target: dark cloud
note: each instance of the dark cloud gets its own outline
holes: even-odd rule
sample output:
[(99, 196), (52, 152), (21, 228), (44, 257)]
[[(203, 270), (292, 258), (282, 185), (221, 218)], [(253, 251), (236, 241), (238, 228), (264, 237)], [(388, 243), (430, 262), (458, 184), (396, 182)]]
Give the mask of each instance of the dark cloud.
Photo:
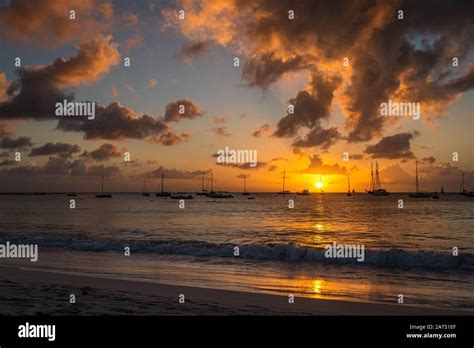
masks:
[(120, 170), (117, 166), (113, 165), (108, 166), (102, 165), (97, 165), (99, 166), (93, 165), (95, 166), (90, 167), (85, 174), (85, 175), (98, 176), (113, 176), (117, 175), (120, 171)]
[(217, 165), (235, 168), (245, 170), (258, 169), (263, 168), (267, 166), (267, 164), (268, 163), (264, 162), (257, 161), (256, 165), (252, 167), (250, 163), (243, 163), (239, 164), (231, 163), (216, 163)]
[(367, 146), (364, 152), (374, 158), (401, 159), (409, 159), (415, 157), (411, 150), (411, 146), (410, 141), (414, 138), (416, 134), (408, 133), (400, 133), (390, 136), (384, 137), (376, 144)]
[(61, 157), (49, 157), (48, 162), (44, 165), (43, 170), (43, 174), (51, 174), (64, 175), (68, 175), (69, 173), (70, 168), (69, 167), (70, 163), (67, 158)]
[(248, 82), (249, 86), (256, 86), (265, 89), (270, 85), (280, 79), (284, 74), (297, 71), (308, 67), (309, 65), (302, 56), (297, 56), (284, 60), (276, 56), (274, 52), (273, 52), (253, 57), (244, 65), (242, 72), (242, 77)]
[(436, 162), (436, 158), (432, 156), (428, 156), (430, 157), (424, 157), (422, 160), (422, 161), (430, 164), (434, 164)]
[(72, 161), (64, 157), (57, 157), (53, 156), (48, 158), (48, 161), (42, 166), (37, 165), (31, 166), (17, 166), (0, 171), (0, 175), (21, 176), (55, 175), (60, 176), (101, 176), (99, 175), (110, 176), (117, 175), (119, 172), (119, 168), (114, 165), (109, 166), (99, 165), (89, 165), (83, 160), (76, 160)]
[(30, 137), (23, 137), (23, 136), (16, 138), (14, 138), (9, 135), (7, 135), (0, 140), (0, 148), (9, 149), (18, 149), (31, 147), (33, 145)]
[(150, 178), (161, 178), (162, 172), (164, 175), (167, 179), (194, 179), (203, 175), (210, 173), (210, 170), (185, 171), (171, 168), (167, 169), (161, 166), (155, 170), (144, 173), (144, 176)]
[(364, 159), (364, 155), (362, 154), (350, 154), (349, 157), (349, 159), (354, 160), (360, 160)]
[(27, 66), (16, 69), (18, 79), (10, 84), (7, 90), (7, 100), (0, 103), (0, 118), (7, 119), (23, 119), (27, 118), (42, 119), (55, 119), (55, 104), (64, 100), (73, 100), (73, 94), (68, 88), (76, 87), (83, 83), (89, 83), (95, 81), (110, 70), (112, 66), (118, 64), (120, 56), (117, 49), (117, 45), (111, 42), (112, 36), (99, 36), (93, 40), (81, 43), (78, 47), (77, 55), (67, 59), (58, 58), (51, 65), (43, 66)]
[(209, 42), (207, 41), (199, 41), (193, 43), (187, 44), (183, 46), (178, 55), (183, 59), (188, 60), (203, 54), (207, 52), (209, 49)]
[(294, 141), (292, 145), (296, 147), (319, 147), (323, 149), (327, 149), (334, 144), (342, 137), (336, 127), (332, 127), (327, 129), (316, 127), (307, 133), (304, 138), (298, 138)]
[(211, 131), (215, 134), (222, 137), (228, 137), (232, 135), (232, 134), (227, 131), (227, 127), (216, 127), (211, 129)]
[(184, 133), (179, 134), (171, 132), (166, 132), (168, 133), (163, 134), (160, 136), (153, 139), (153, 142), (163, 144), (161, 145), (170, 146), (175, 145), (186, 141), (190, 138), (190, 134)]
[[(351, 142), (370, 141), (373, 137), (382, 135), (388, 125), (392, 125), (397, 119), (388, 120), (379, 114), (379, 105), (392, 97), (405, 102), (418, 102), (422, 104), (423, 118), (441, 114), (448, 104), (456, 100), (461, 94), (474, 88), (474, 28), (472, 21), (474, 2), (467, 0), (456, 1), (455, 5), (448, 5), (442, 1), (412, 1), (408, 0), (364, 1), (343, 0), (323, 1), (266, 0), (249, 3), (229, 1), (225, 6), (217, 7), (203, 0), (192, 1), (193, 6), (183, 0), (181, 5), (187, 8), (187, 14), (193, 21), (179, 21), (171, 11), (165, 12), (165, 20), (168, 25), (177, 25), (188, 39), (213, 41), (232, 50), (241, 52), (241, 56), (248, 59), (242, 74), (243, 80), (252, 86), (257, 86), (264, 89), (286, 74), (303, 70), (310, 76), (316, 70), (322, 71), (329, 78), (340, 75), (344, 77), (344, 83), (337, 86), (339, 92), (335, 99), (344, 113), (346, 121), (344, 138)], [(281, 119), (275, 135), (281, 137), (294, 137), (301, 127), (320, 128), (320, 125), (307, 126), (308, 112), (292, 117), (286, 116)], [(307, 95), (299, 94), (294, 101), (306, 101), (309, 110), (313, 110), (311, 121), (320, 118), (332, 101), (317, 103), (308, 99), (317, 97), (316, 93), (307, 90)], [(305, 146), (320, 145), (321, 141), (312, 141), (303, 137), (297, 141)], [(451, 67), (452, 57), (458, 57), (461, 62), (458, 68)], [(288, 20), (288, 9), (295, 10), (295, 20)], [(404, 18), (399, 20), (396, 13), (400, 9), (404, 11)], [(328, 146), (340, 137), (330, 137), (330, 141), (323, 143)], [(314, 130), (314, 134), (328, 136), (328, 132)], [(348, 58), (348, 67), (343, 67), (343, 58)]]
[(123, 151), (120, 151), (117, 147), (113, 145), (108, 143), (104, 143), (98, 148), (97, 149), (90, 152), (84, 152), (81, 156), (85, 157), (88, 156), (97, 161), (106, 161), (113, 158), (120, 157), (123, 155)]
[(275, 165), (271, 165), (267, 167), (267, 169), (269, 172), (273, 172), (277, 170), (278, 168), (279, 167)]
[(135, 139), (142, 139), (159, 136), (170, 130), (169, 125), (162, 120), (148, 115), (139, 116), (131, 109), (123, 106), (117, 101), (105, 106), (98, 106), (96, 109), (96, 116), (94, 120), (89, 120), (86, 118), (62, 118), (57, 125), (57, 129), (68, 132), (80, 132), (84, 133), (84, 139), (91, 140), (103, 139), (112, 140)]
[(59, 155), (61, 157), (67, 158), (72, 156), (80, 151), (79, 145), (56, 142), (57, 143), (47, 143), (38, 147), (32, 148), (29, 154), (29, 156)]
[(269, 135), (271, 130), (271, 126), (269, 124), (265, 124), (261, 126), (251, 134), (254, 137), (261, 137), (267, 135)]
[(345, 167), (341, 167), (336, 163), (332, 165), (324, 164), (321, 159), (319, 155), (315, 155), (307, 157), (310, 161), (309, 166), (300, 172), (303, 173), (317, 175), (346, 175), (347, 171)]
[[(177, 100), (166, 105), (165, 112), (164, 120), (167, 122), (178, 122), (182, 119), (194, 119), (203, 116), (204, 112), (196, 103), (189, 99), (183, 99), (181, 100)], [(179, 112), (182, 110), (182, 113)]]
[[(308, 90), (300, 91), (295, 98), (289, 99), (289, 104), (294, 106), (294, 114), (289, 113), (278, 122), (277, 129), (273, 135), (277, 137), (295, 137), (293, 144), (294, 147), (319, 147), (326, 149), (335, 143), (341, 136), (337, 128), (333, 127), (324, 130), (320, 121), (329, 119), (332, 102), (334, 97), (334, 92), (341, 82), (341, 78), (336, 76), (325, 76), (318, 72), (313, 72), (312, 78)], [(299, 136), (299, 132), (302, 129), (310, 129), (304, 137)]]

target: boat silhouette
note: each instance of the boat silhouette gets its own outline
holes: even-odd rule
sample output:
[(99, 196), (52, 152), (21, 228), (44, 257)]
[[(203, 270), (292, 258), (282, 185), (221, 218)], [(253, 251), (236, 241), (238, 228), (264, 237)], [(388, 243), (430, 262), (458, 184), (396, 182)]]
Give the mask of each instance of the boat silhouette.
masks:
[(309, 196), (310, 194), (308, 190), (306, 189), (302, 190), (304, 191), (298, 192), (297, 191), (297, 195)]
[(207, 197), (211, 198), (222, 199), (233, 198), (233, 194), (232, 196), (229, 192), (219, 191), (213, 191), (213, 173), (211, 170), (211, 191), (206, 194)]
[(248, 196), (251, 194), (247, 192), (246, 189), (246, 175), (243, 176), (244, 184), (244, 190), (242, 194), (244, 196)]
[(104, 194), (104, 176), (102, 176), (102, 177), (101, 194), (97, 194), (96, 197), (97, 198), (112, 198), (112, 195), (110, 194)]
[(164, 189), (164, 171), (163, 169), (161, 176), (161, 186), (160, 191), (155, 194), (157, 198), (158, 197), (169, 197), (171, 194), (169, 192), (165, 192)]
[(419, 184), (418, 171), (417, 160), (416, 162), (416, 192), (414, 193), (409, 194), (409, 197), (412, 198), (431, 198), (432, 194), (427, 192), (423, 192), (419, 190)]
[(286, 172), (286, 168), (284, 168), (283, 177), (282, 191), (280, 192), (275, 193), (278, 195), (282, 195), (289, 194), (292, 192), (285, 190), (285, 186)]
[(381, 188), (381, 184), (378, 167), (378, 163), (376, 160), (376, 164), (375, 179), (374, 176), (373, 169), (373, 165), (371, 161), (371, 182), (370, 189), (365, 191), (368, 193), (374, 196), (388, 196), (389, 192), (385, 189)]

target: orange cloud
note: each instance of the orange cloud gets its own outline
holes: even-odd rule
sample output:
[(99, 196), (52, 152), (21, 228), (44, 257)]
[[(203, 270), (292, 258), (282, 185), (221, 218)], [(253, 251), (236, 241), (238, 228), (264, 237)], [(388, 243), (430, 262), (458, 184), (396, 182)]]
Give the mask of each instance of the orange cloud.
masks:
[[(235, 0), (210, 1), (200, 0), (181, 0), (174, 8), (163, 11), (164, 23), (163, 28), (177, 27), (185, 37), (193, 42), (214, 42), (227, 48), (240, 57), (247, 60), (242, 69), (242, 78), (250, 85), (264, 89), (285, 76), (298, 71), (306, 71), (309, 77), (316, 72), (330, 79), (343, 78), (342, 82), (334, 91), (334, 96), (326, 107), (331, 111), (333, 102), (340, 105), (345, 117), (345, 134), (338, 134), (339, 130), (332, 127), (327, 130), (311, 127), (305, 138), (296, 139), (295, 146), (330, 146), (336, 141), (343, 139), (353, 142), (370, 141), (373, 137), (382, 135), (387, 127), (393, 125), (395, 121), (379, 116), (380, 103), (395, 95), (420, 103), (429, 112), (441, 112), (464, 92), (474, 88), (474, 66), (473, 62), (474, 40), (470, 12), (474, 11), (474, 3), (450, 7), (438, 2), (427, 6), (422, 2), (391, 0), (370, 3), (347, 0), (332, 2), (283, 0), (273, 1), (242, 2)], [(453, 69), (449, 64), (453, 56), (466, 57), (461, 68)], [(400, 8), (406, 12), (402, 24), (397, 18), (397, 12)], [(179, 20), (178, 13), (182, 8), (185, 12), (185, 20)], [(295, 14), (293, 21), (287, 17), (290, 8)], [(286, 115), (281, 121), (290, 121)], [(346, 57), (348, 65), (344, 66), (343, 61)], [(316, 103), (314, 113), (318, 113), (318, 107)]]
[(8, 88), (8, 99), (0, 104), (0, 116), (7, 118), (52, 118), (55, 103), (73, 97), (68, 91), (63, 90), (94, 82), (99, 79), (111, 69), (111, 67), (119, 63), (120, 56), (115, 43), (111, 42), (112, 36), (99, 36), (92, 40), (83, 42), (78, 47), (78, 51), (76, 55), (67, 59), (61, 58), (56, 59), (51, 65), (43, 66), (28, 66), (17, 69), (18, 80), (11, 83)]
[[(91, 38), (107, 29), (111, 23), (111, 19), (113, 12), (109, 2), (100, 2), (97, 0), (57, 0), (39, 1), (11, 0), (8, 5), (0, 7), (0, 34), (9, 39), (14, 39), (49, 46), (57, 46), (74, 40)], [(70, 11), (75, 10), (75, 19), (70, 19)]]

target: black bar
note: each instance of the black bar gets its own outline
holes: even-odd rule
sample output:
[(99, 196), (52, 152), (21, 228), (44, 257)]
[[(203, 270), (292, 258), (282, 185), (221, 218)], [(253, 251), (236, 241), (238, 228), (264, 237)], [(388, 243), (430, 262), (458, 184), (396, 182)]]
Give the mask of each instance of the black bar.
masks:
[[(388, 316), (346, 316), (342, 317), (330, 316), (311, 317), (307, 316), (290, 317), (280, 316), (269, 317), (257, 316), (235, 316), (231, 317), (211, 316), (202, 317), (198, 316), (146, 316), (138, 317), (124, 316), (102, 317), (93, 316), (89, 317), (79, 316), (47, 317), (0, 316), (0, 347), (6, 348), (18, 345), (42, 345), (75, 344), (126, 345), (133, 346), (149, 344), (218, 344), (222, 345), (237, 344), (283, 344), (289, 346), (310, 344), (314, 347), (318, 344), (379, 344), (425, 346), (445, 345), (450, 347), (459, 346), (473, 347), (474, 338), (474, 316), (412, 316), (408, 317)], [(47, 338), (18, 338), (18, 327), (26, 323), (39, 325), (52, 324), (56, 325), (56, 336), (54, 342), (48, 342)], [(425, 333), (456, 334), (456, 338), (444, 338), (440, 339), (430, 338), (407, 338), (407, 334)], [(433, 325), (432, 329), (419, 330), (409, 329), (410, 325)], [(443, 329), (438, 325), (455, 325), (455, 328)]]

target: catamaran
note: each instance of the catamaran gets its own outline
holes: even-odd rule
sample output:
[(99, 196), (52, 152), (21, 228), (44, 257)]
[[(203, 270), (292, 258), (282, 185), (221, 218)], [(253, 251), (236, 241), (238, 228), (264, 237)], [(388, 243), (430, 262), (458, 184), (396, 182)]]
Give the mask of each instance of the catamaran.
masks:
[(371, 185), (369, 190), (368, 191), (366, 190), (367, 193), (372, 195), (375, 196), (388, 196), (389, 192), (385, 189), (381, 188), (381, 184), (380, 179), (378, 167), (378, 163), (376, 160), (376, 164), (375, 179), (374, 178), (373, 169), (373, 165), (371, 161)]
[(161, 178), (161, 184), (160, 191), (155, 194), (158, 197), (169, 197), (171, 194), (169, 192), (165, 192), (164, 189), (164, 171), (162, 171)]
[(409, 197), (414, 198), (431, 198), (432, 194), (427, 192), (421, 192), (419, 189), (418, 169), (417, 163), (419, 163), (416, 160), (416, 192), (414, 193), (409, 194)]
[(113, 197), (109, 194), (104, 194), (104, 176), (102, 176), (102, 185), (101, 194), (97, 194), (96, 197), (97, 198), (109, 198)]

